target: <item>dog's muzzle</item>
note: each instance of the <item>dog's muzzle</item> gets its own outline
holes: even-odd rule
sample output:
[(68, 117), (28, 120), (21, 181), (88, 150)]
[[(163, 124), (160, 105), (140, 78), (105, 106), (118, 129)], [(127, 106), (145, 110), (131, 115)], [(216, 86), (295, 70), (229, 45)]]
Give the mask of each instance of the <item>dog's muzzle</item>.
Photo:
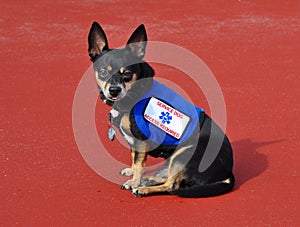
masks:
[(112, 86), (109, 87), (109, 94), (114, 98), (118, 96), (121, 92), (122, 91), (121, 87), (112, 85)]

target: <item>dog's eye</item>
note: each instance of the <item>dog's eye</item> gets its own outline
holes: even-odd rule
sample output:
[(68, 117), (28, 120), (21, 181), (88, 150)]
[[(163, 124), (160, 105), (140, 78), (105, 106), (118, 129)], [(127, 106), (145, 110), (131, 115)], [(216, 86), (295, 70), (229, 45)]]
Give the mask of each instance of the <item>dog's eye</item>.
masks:
[(125, 71), (122, 75), (123, 76), (123, 80), (124, 82), (128, 82), (132, 80), (133, 76), (133, 73), (129, 71)]
[(109, 76), (109, 74), (108, 70), (104, 69), (100, 69), (99, 71), (98, 69), (98, 74), (99, 78), (102, 78), (103, 79)]

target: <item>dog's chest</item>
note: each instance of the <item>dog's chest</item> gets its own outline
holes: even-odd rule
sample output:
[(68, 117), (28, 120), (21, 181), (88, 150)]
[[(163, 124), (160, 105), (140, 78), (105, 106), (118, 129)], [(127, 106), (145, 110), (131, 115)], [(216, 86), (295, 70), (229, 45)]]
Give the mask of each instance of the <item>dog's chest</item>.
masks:
[(113, 108), (110, 112), (110, 120), (119, 130), (123, 136), (126, 141), (131, 145), (135, 144), (134, 143), (134, 138), (132, 135), (130, 131), (130, 125), (129, 118), (127, 114), (122, 114), (118, 111), (114, 109)]

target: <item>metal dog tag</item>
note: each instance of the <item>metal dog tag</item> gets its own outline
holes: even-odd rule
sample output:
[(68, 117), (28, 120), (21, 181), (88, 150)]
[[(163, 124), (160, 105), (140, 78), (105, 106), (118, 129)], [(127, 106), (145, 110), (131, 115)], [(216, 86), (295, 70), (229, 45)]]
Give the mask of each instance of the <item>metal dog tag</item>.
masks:
[(108, 138), (112, 141), (113, 141), (115, 137), (115, 133), (116, 134), (114, 129), (111, 127), (110, 129), (109, 127), (108, 134)]

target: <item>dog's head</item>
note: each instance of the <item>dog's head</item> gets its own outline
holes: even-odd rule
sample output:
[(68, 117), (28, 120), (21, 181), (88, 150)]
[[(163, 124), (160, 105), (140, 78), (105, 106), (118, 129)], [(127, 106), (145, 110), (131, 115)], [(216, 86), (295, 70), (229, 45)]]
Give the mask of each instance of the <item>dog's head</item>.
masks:
[(110, 49), (104, 32), (100, 25), (96, 22), (94, 22), (90, 30), (88, 38), (88, 46), (89, 44), (88, 52), (94, 67), (97, 83), (101, 93), (101, 98), (108, 103), (111, 104), (124, 98), (133, 87), (137, 80), (148, 77), (153, 77), (154, 72), (148, 64), (142, 60), (145, 54), (147, 42), (147, 36), (144, 25), (140, 25), (133, 33), (129, 39), (125, 48), (119, 49)]

